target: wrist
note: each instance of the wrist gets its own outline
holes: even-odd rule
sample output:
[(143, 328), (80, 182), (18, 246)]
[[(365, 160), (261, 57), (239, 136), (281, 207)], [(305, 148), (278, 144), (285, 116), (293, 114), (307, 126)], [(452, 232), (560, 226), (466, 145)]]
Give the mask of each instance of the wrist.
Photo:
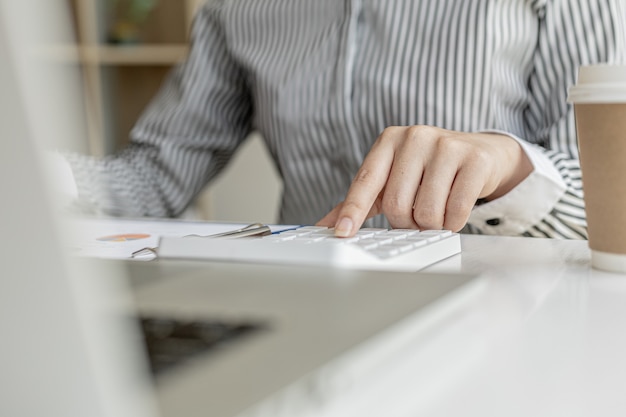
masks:
[(507, 194), (516, 187), (533, 172), (534, 168), (532, 162), (519, 142), (513, 138), (507, 135), (499, 134), (499, 145), (501, 145), (502, 155), (500, 159), (501, 166), (501, 170), (504, 174), (500, 182), (494, 191), (485, 197), (485, 200), (490, 201), (497, 199)]

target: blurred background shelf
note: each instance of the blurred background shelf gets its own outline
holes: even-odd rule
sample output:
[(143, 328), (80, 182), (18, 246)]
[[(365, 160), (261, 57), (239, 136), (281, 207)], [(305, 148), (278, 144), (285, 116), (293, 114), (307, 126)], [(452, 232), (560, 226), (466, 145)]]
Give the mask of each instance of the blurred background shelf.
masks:
[[(188, 35), (193, 15), (203, 0), (93, 0), (69, 0), (78, 44), (76, 50), (59, 48), (59, 55), (67, 59), (78, 59), (83, 74), (89, 117), (88, 123), (89, 135), (89, 152), (94, 155), (104, 155), (112, 153), (124, 146), (127, 142), (130, 129), (151, 98), (159, 88), (170, 69), (185, 58), (188, 50)], [(131, 24), (133, 29), (125, 31), (133, 37), (129, 39), (116, 38), (116, 28), (122, 24), (127, 29)], [(143, 8), (140, 13), (125, 13), (136, 4)]]
[[(154, 96), (174, 66), (185, 59), (188, 51), (189, 33), (194, 14), (206, 0), (62, 0), (69, 2), (77, 45), (52, 47), (47, 53), (52, 53), (54, 58), (78, 65), (84, 84), (88, 136), (85, 148), (92, 155), (101, 156), (114, 153), (127, 145), (130, 131), (146, 106)], [(199, 196), (191, 212), (191, 217), (214, 220), (275, 223), (282, 185), (280, 178), (259, 135), (254, 133), (219, 178)], [(132, 30), (128, 30), (128, 18), (122, 14), (129, 2), (135, 2), (148, 10)], [(119, 39), (126, 32), (130, 33), (132, 39)]]
[(182, 61), (187, 54), (188, 48), (186, 44), (165, 44), (163, 45), (112, 46), (84, 47), (79, 52), (83, 61), (93, 64), (129, 66), (130, 65), (173, 65)]
[(188, 46), (185, 44), (165, 44), (159, 45), (117, 46), (112, 45), (92, 46), (63, 46), (47, 47), (45, 52), (47, 57), (67, 62), (104, 66), (110, 65), (129, 66), (149, 66), (153, 65), (157, 66), (162, 65), (169, 66), (174, 65), (182, 61), (188, 53)]

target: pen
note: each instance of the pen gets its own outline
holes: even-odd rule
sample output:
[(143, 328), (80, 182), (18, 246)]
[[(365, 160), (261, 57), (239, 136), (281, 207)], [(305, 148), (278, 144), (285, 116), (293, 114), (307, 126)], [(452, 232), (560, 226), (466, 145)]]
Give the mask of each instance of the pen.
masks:
[(239, 229), (232, 231), (225, 232), (211, 235), (202, 236), (193, 234), (184, 236), (187, 237), (194, 237), (217, 238), (235, 238), (255, 236), (265, 236), (271, 234), (271, 230), (269, 226), (259, 223), (254, 223)]
[[(183, 237), (216, 238), (220, 238), (227, 239), (257, 236), (265, 236), (271, 234), (271, 230), (269, 226), (259, 223), (254, 223), (242, 228), (232, 231), (209, 235), (202, 235), (190, 234)], [(136, 251), (131, 254), (131, 258), (148, 255), (157, 255), (157, 247), (147, 247)]]

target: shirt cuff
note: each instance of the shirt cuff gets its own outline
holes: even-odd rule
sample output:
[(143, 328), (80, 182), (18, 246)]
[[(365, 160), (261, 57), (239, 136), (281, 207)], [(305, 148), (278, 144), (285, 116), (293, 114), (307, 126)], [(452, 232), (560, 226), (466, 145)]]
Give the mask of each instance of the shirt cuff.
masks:
[(59, 194), (72, 199), (78, 198), (78, 191), (77, 186), (73, 172), (69, 163), (63, 156), (57, 153), (47, 154), (46, 159), (47, 171), (51, 178), (53, 191)]
[(468, 223), (485, 234), (496, 235), (520, 235), (538, 223), (549, 214), (566, 191), (566, 184), (556, 168), (538, 146), (529, 143), (509, 133), (495, 130), (490, 130), (483, 133), (495, 133), (507, 135), (518, 142), (530, 160), (534, 170), (523, 181), (507, 194), (499, 198), (477, 206), (472, 211)]

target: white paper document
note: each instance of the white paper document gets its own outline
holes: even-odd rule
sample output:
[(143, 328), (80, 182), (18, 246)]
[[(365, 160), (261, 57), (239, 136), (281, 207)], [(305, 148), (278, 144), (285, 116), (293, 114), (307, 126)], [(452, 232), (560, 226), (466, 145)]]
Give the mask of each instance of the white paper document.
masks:
[[(131, 259), (133, 253), (144, 248), (157, 248), (160, 237), (180, 237), (188, 235), (199, 235), (203, 236), (232, 231), (247, 226), (247, 223), (227, 223), (158, 219), (143, 220), (114, 218), (82, 218), (71, 221), (72, 228), (69, 232), (67, 242), (71, 254), (82, 256), (111, 259)], [(272, 232), (282, 231), (298, 226), (284, 225), (269, 225)], [(150, 259), (149, 255), (140, 259)]]

